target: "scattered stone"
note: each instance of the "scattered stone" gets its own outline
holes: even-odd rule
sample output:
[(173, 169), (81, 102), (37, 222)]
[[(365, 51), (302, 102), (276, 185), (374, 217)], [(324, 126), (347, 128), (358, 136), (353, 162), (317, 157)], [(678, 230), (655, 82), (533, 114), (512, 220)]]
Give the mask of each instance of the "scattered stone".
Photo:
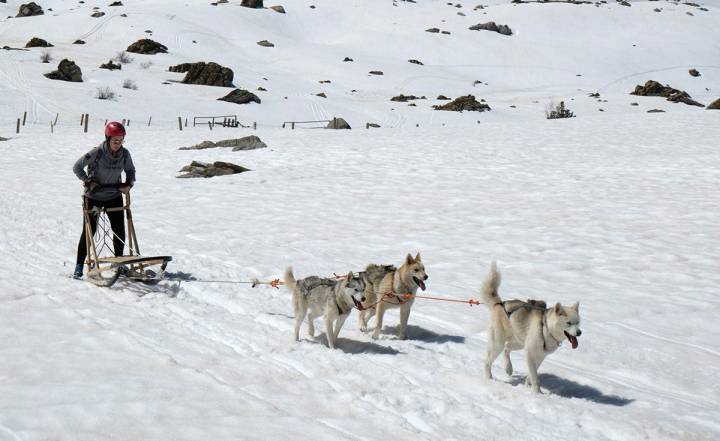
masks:
[(439, 95), (436, 99), (437, 100), (449, 100), (451, 99), (443, 95)]
[(324, 92), (320, 92), (322, 93), (315, 94), (316, 96), (324, 98), (327, 98), (326, 94)]
[(714, 101), (706, 107), (706, 110), (720, 110), (720, 98)]
[(42, 7), (34, 2), (31, 2), (27, 4), (22, 4), (19, 9), (19, 11), (16, 17), (27, 17), (31, 16), (44, 15), (44, 11), (43, 11)]
[(700, 76), (700, 72), (693, 68), (689, 70), (689, 74), (694, 77), (696, 77)]
[(201, 62), (195, 63), (184, 63), (180, 65), (170, 67), (170, 71), (180, 71), (173, 68), (182, 70), (187, 68), (185, 78), (180, 82), (188, 84), (204, 85), (222, 87), (234, 87), (233, 82), (234, 74), (232, 70), (213, 62), (207, 63)]
[(82, 73), (80, 68), (72, 61), (67, 59), (63, 59), (59, 64), (57, 70), (50, 73), (45, 74), (45, 78), (46, 77), (53, 80), (57, 80), (73, 82), (82, 82)]
[(648, 80), (644, 86), (637, 85), (634, 91), (630, 93), (631, 95), (646, 96), (659, 96), (667, 98), (668, 101), (675, 102), (681, 102), (690, 105), (704, 107), (704, 105), (693, 100), (687, 92), (674, 89), (669, 86), (663, 86), (658, 81)]
[(82, 40), (78, 39), (79, 40), (75, 40), (72, 44), (75, 44), (82, 45), (86, 44), (86, 42)]
[(663, 11), (659, 8), (656, 8), (652, 10), (655, 12), (661, 12)]
[(381, 126), (379, 124), (373, 123), (366, 123), (366, 127), (371, 128), (380, 128)]
[(111, 59), (108, 63), (102, 64), (98, 67), (102, 69), (115, 70), (121, 70), (122, 67), (121, 64), (114, 64), (112, 60)]
[(408, 106), (416, 107), (417, 105), (415, 103), (412, 103), (408, 104)]
[(259, 91), (266, 91), (268, 90), (261, 86), (256, 89)]
[(115, 1), (108, 5), (111, 7), (122, 6), (123, 6), (123, 3), (120, 1)]
[(247, 104), (253, 102), (260, 104), (261, 102), (260, 98), (251, 92), (241, 89), (235, 89), (227, 95), (223, 97), (218, 99), (219, 100), (225, 101), (237, 104)]
[(97, 11), (90, 15), (92, 16), (90, 17), (97, 18), (101, 17), (105, 15), (105, 13), (101, 11)]
[(207, 178), (235, 174), (245, 172), (250, 170), (241, 166), (227, 162), (217, 161), (211, 164), (197, 161), (193, 161), (190, 165), (183, 167), (180, 171), (185, 173), (176, 177), (181, 178)]
[(149, 39), (141, 39), (133, 43), (127, 48), (127, 52), (142, 54), (152, 55), (160, 53), (167, 53), (167, 47), (153, 40)]
[(414, 59), (411, 59), (407, 61), (410, 63), (420, 65), (424, 65), (423, 63), (418, 60)]
[(319, 80), (319, 83), (322, 84), (327, 84), (331, 83), (331, 80)]
[(263, 8), (263, 0), (242, 0), (241, 5), (241, 6), (251, 8), (257, 8), (255, 9)]
[(600, 96), (600, 94), (596, 92), (597, 93), (591, 93), (587, 96), (594, 98), (599, 98)]
[(328, 129), (351, 129), (351, 127), (347, 122), (347, 121), (342, 118), (333, 118), (335, 119), (331, 120), (325, 128)]
[(477, 111), (482, 112), (491, 110), (490, 106), (485, 103), (479, 102), (476, 99), (474, 95), (467, 95), (458, 98), (444, 105), (436, 105), (432, 106), (434, 110), (453, 111), (461, 112), (466, 110), (469, 111)]
[(254, 135), (250, 135), (242, 138), (222, 140), (217, 142), (205, 141), (190, 147), (182, 147), (178, 150), (198, 150), (221, 147), (232, 147), (234, 151), (242, 151), (266, 148), (267, 146), (260, 138)]
[(402, 94), (399, 95), (391, 98), (390, 101), (401, 102), (408, 102), (406, 101), (421, 99), (418, 97), (413, 95), (407, 96), (406, 96)]
[(491, 21), (483, 24), (479, 24), (469, 27), (470, 30), (486, 30), (500, 33), (500, 34), (509, 36), (512, 35), (512, 30), (506, 25), (497, 25), (495, 22)]
[(39, 47), (54, 47), (52, 44), (43, 39), (37, 37), (33, 37), (25, 46), (26, 48)]
[(648, 113), (664, 113), (665, 111), (666, 110), (658, 109), (651, 109), (646, 112)]
[(633, 102), (629, 104), (632, 106), (638, 106), (640, 105), (636, 102)]
[(440, 29), (436, 28), (428, 28), (430, 29), (426, 29), (425, 32), (434, 33), (439, 33), (440, 31)]
[(354, 62), (354, 60), (353, 59), (349, 57), (344, 57), (346, 58), (342, 61), (345, 62)]
[(0, 142), (9, 140), (9, 138), (0, 137)]
[(448, 31), (443, 31), (445, 30), (441, 31), (442, 34), (448, 35), (452, 34)]
[(267, 40), (261, 40), (263, 41), (258, 41), (257, 44), (264, 47), (274, 47), (275, 45)]
[(285, 14), (286, 12), (283, 6), (278, 5), (276, 6), (272, 6), (269, 8), (279, 13)]
[(369, 74), (374, 75), (383, 75), (385, 74), (381, 71), (379, 71), (373, 70), (375, 71), (370, 71)]
[(462, 12), (457, 12), (457, 15), (461, 16), (465, 16), (467, 15)]
[(631, 5), (630, 3), (624, 0), (622, 0), (618, 2), (621, 4), (621, 5), (630, 7)]

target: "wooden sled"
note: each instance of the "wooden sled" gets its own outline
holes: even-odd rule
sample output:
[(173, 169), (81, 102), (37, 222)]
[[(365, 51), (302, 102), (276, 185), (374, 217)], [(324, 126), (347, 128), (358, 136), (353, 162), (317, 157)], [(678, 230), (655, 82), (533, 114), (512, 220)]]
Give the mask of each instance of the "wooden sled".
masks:
[[(125, 194), (125, 205), (117, 208), (100, 208), (96, 207), (89, 209), (87, 196), (83, 196), (83, 212), (87, 252), (86, 264), (88, 265), (87, 280), (99, 286), (108, 287), (112, 285), (121, 277), (147, 284), (156, 284), (163, 279), (166, 266), (172, 260), (172, 256), (141, 256), (135, 230), (130, 205), (131, 198), (129, 192)], [(104, 257), (100, 255), (107, 248), (108, 238), (111, 245), (114, 234), (109, 226), (109, 222), (101, 218), (104, 214), (116, 211), (124, 211), (126, 215), (126, 227), (127, 231), (125, 245), (129, 251), (128, 255)], [(91, 228), (91, 216), (96, 216), (96, 233), (103, 243), (99, 250)], [(111, 254), (113, 250), (107, 249)]]

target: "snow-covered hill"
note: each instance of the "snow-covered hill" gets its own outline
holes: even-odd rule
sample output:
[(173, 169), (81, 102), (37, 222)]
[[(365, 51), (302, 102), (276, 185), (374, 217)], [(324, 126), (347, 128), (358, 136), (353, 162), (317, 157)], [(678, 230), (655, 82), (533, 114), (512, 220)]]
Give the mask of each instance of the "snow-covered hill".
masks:
[[(720, 97), (720, 64), (718, 60), (720, 8), (714, 0), (697, 6), (672, 2), (632, 2), (631, 8), (615, 2), (591, 4), (486, 2), (482, 4), (419, 0), (415, 3), (385, 0), (296, 0), (283, 5), (287, 13), (241, 7), (238, 0), (214, 6), (207, 0), (169, 1), (125, 1), (123, 6), (109, 8), (107, 1), (88, 1), (82, 4), (58, 0), (42, 0), (46, 15), (0, 20), (0, 44), (21, 49), (33, 37), (41, 37), (56, 46), (48, 50), (54, 59), (49, 65), (39, 62), (43, 47), (24, 51), (0, 51), (0, 89), (3, 97), (0, 124), (9, 126), (26, 110), (32, 123), (46, 125), (60, 113), (59, 121), (72, 125), (83, 112), (98, 118), (166, 121), (168, 126), (179, 116), (238, 114), (239, 120), (277, 127), (286, 120), (315, 120), (341, 116), (357, 127), (371, 122), (386, 126), (430, 126), (475, 124), (476, 120), (541, 119), (550, 101), (565, 100), (570, 108), (586, 119), (603, 115), (599, 112), (634, 115), (656, 108), (674, 112), (698, 112), (703, 109), (668, 102), (663, 99), (628, 96), (635, 86), (651, 79), (687, 92), (704, 105)], [(232, 89), (162, 83), (182, 80), (183, 74), (167, 72), (170, 65), (211, 60), (234, 70), (236, 87), (253, 91), (263, 103), (240, 105), (216, 101)], [(168, 47), (168, 54), (137, 55), (118, 72), (98, 68), (140, 38), (150, 38)], [(494, 110), (486, 114), (443, 112), (430, 109), (440, 94), (453, 98), (469, 94), (486, 100)], [(64, 58), (74, 60), (83, 71), (84, 83), (57, 82), (42, 77)], [(513, 36), (467, 28), (490, 21), (511, 26)], [(400, 94), (428, 97), (413, 107), (389, 99)], [(98, 87), (109, 87), (118, 94), (116, 101), (95, 100)], [(0, 5), (0, 16), (16, 16), (20, 0)], [(135, 90), (121, 88), (128, 78), (139, 87)], [(257, 41), (270, 40), (274, 48), (259, 47)], [(95, 7), (106, 14), (99, 18), (90, 17)], [(433, 26), (450, 34), (424, 32)], [(696, 68), (702, 76), (690, 77), (688, 69)], [(599, 91), (601, 102), (587, 95)], [(375, 69), (385, 73), (381, 76), (368, 74)], [(78, 39), (86, 41), (85, 45), (71, 44)], [(408, 63), (413, 58), (425, 65)]]

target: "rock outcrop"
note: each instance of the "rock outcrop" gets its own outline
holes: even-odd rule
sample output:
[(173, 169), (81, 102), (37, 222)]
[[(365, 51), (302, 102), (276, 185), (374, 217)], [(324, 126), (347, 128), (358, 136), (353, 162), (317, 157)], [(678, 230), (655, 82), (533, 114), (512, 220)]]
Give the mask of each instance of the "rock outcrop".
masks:
[(31, 16), (44, 15), (44, 11), (43, 11), (42, 7), (34, 2), (31, 2), (27, 4), (22, 4), (19, 9), (19, 11), (16, 17), (27, 17)]
[[(181, 82), (187, 84), (192, 84), (225, 87), (234, 87), (233, 82), (234, 72), (229, 68), (225, 67), (213, 62), (208, 63), (201, 62), (195, 63), (187, 63), (171, 67), (169, 71), (177, 71), (175, 72), (185, 71), (186, 75)], [(172, 70), (176, 68), (179, 70)]]
[(57, 70), (44, 75), (49, 79), (73, 82), (82, 82), (82, 73), (80, 68), (72, 61), (67, 59), (63, 59), (59, 64)]
[(227, 95), (217, 100), (220, 100), (237, 104), (247, 104), (253, 102), (260, 104), (261, 102), (260, 98), (251, 92), (241, 89), (235, 89)]
[(704, 105), (693, 100), (687, 92), (678, 90), (666, 85), (666, 87), (656, 81), (650, 80), (645, 83), (644, 86), (637, 85), (634, 91), (630, 93), (631, 95), (646, 96), (658, 96), (667, 98), (668, 101), (675, 102), (681, 102), (690, 105), (704, 107)]
[(245, 172), (250, 170), (244, 167), (234, 164), (226, 162), (218, 161), (211, 163), (205, 163), (197, 161), (193, 161), (190, 165), (184, 167), (179, 171), (185, 173), (176, 177), (181, 178), (209, 178), (217, 176), (221, 176)]
[(512, 31), (510, 27), (506, 25), (498, 25), (492, 21), (483, 24), (479, 24), (469, 27), (470, 30), (486, 30), (496, 32), (508, 36), (512, 35)]
[(437, 110), (452, 111), (456, 111), (460, 112), (465, 111), (477, 111), (482, 112), (491, 110), (490, 106), (483, 102), (478, 102), (474, 95), (465, 95), (467, 96), (462, 96), (444, 105), (434, 105), (433, 109)]
[(133, 43), (127, 48), (127, 52), (150, 55), (161, 53), (167, 53), (167, 47), (153, 40), (149, 39), (142, 39)]

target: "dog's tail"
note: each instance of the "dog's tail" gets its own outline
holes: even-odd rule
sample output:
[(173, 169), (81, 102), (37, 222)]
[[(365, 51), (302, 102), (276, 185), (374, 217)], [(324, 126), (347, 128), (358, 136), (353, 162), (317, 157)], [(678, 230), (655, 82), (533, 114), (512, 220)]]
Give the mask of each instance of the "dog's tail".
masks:
[(497, 269), (495, 260), (491, 265), (490, 271), (482, 286), (481, 292), (482, 302), (490, 308), (502, 302), (498, 294), (498, 288), (501, 282), (501, 276)]
[(284, 284), (290, 291), (294, 291), (297, 282), (293, 274), (293, 272), (292, 267), (287, 267), (284, 274), (284, 278), (283, 282)]

